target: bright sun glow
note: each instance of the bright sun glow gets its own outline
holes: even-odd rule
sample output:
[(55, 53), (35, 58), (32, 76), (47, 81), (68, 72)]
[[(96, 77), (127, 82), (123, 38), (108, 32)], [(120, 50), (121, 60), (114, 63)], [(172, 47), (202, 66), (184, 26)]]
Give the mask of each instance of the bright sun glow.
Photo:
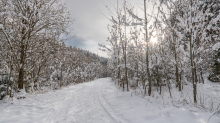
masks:
[(157, 37), (152, 37), (150, 41), (151, 42), (154, 44), (157, 43)]
[(156, 44), (158, 39), (157, 39), (156, 35), (155, 37), (156, 32), (153, 32), (153, 34), (150, 40), (151, 43)]

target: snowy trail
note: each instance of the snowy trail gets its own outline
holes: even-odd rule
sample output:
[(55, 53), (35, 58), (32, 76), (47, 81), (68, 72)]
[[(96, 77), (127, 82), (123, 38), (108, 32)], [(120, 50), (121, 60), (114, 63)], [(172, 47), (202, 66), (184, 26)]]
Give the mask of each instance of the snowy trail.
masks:
[[(118, 90), (110, 78), (105, 78), (103, 79), (99, 79), (94, 81), (70, 86), (54, 92), (50, 92), (43, 94), (30, 95), (26, 95), (25, 99), (19, 99), (14, 98), (13, 104), (7, 103), (0, 101), (0, 123), (220, 123), (220, 119), (214, 115), (208, 122), (208, 120), (212, 113), (206, 112), (191, 112), (190, 109), (184, 108), (178, 108), (164, 104), (162, 99), (158, 98), (156, 94), (154, 97), (148, 97), (142, 98), (131, 94), (132, 89), (130, 92), (123, 92)], [(211, 88), (212, 87), (207, 85), (203, 87)]]
[(48, 123), (117, 123), (113, 116), (108, 111), (104, 106), (100, 100), (100, 91), (107, 86), (106, 81), (109, 81), (109, 79), (100, 79), (95, 81), (76, 85), (56, 91), (57, 92), (51, 92), (44, 94), (35, 95), (35, 96), (31, 95), (27, 95), (27, 98), (18, 100), (14, 100), (14, 104), (0, 104), (1, 105), (4, 105), (5, 109), (1, 106), (0, 110), (0, 122), (3, 123), (15, 122), (26, 123), (24, 122), (31, 123), (29, 122)]

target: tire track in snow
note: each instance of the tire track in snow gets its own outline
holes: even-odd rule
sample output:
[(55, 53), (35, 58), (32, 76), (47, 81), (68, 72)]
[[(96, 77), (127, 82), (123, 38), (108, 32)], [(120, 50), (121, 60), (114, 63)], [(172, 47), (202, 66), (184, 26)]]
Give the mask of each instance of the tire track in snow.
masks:
[(115, 122), (120, 123), (132, 123), (128, 120), (122, 119), (120, 118), (116, 115), (115, 114), (111, 107), (106, 101), (104, 98), (102, 90), (99, 90), (99, 95), (98, 93), (99, 99), (98, 97), (99, 101), (99, 102), (102, 107), (106, 112)]
[[(67, 123), (71, 122), (78, 123), (124, 123), (122, 122), (117, 122), (111, 115), (108, 111), (102, 104), (100, 99), (99, 98), (99, 90), (95, 89), (98, 87), (103, 88), (101, 83), (99, 82), (93, 82), (93, 84), (91, 83), (87, 83), (83, 84), (84, 87), (73, 91), (74, 92), (69, 92), (74, 94), (69, 94), (68, 95), (69, 89), (67, 92), (62, 94), (67, 94), (63, 99), (65, 100), (60, 100), (58, 103), (58, 109), (54, 110), (51, 114), (47, 120), (47, 122), (52, 123), (60, 123), (58, 122)], [(83, 86), (82, 85), (78, 85), (81, 86)]]
[(116, 123), (120, 123), (122, 122), (118, 122), (109, 112), (110, 111), (106, 111), (108, 110), (103, 106), (103, 103), (100, 99), (100, 97), (98, 93), (97, 96), (98, 94), (98, 98), (99, 104), (100, 104), (102, 108), (109, 117)]
[[(62, 119), (66, 119), (66, 115), (68, 111), (69, 110), (65, 110), (70, 108), (66, 108), (71, 105), (70, 104), (74, 98), (72, 97), (73, 98), (69, 98), (68, 97), (72, 95), (70, 94), (67, 95), (69, 96), (63, 97), (65, 98), (67, 97), (67, 99), (64, 100), (66, 101), (61, 102), (59, 103), (64, 103), (59, 107), (60, 108), (56, 111), (53, 107), (52, 110), (51, 114), (47, 120), (48, 123), (54, 123), (57, 121), (55, 120), (60, 120), (59, 118), (61, 117)], [(73, 90), (75, 91), (70, 93), (72, 93), (77, 92), (86, 88), (85, 87), (84, 85), (83, 87), (76, 90)]]

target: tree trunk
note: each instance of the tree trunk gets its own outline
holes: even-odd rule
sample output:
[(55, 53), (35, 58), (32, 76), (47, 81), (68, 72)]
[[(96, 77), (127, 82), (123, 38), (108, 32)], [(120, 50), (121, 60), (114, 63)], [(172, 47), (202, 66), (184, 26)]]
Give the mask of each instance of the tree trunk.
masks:
[[(118, 68), (118, 85), (122, 84), (120, 83), (121, 79), (120, 69), (120, 65)], [(118, 66), (120, 63), (119, 54), (119, 50), (118, 53)]]
[[(195, 78), (195, 82), (197, 85), (198, 80), (196, 66), (195, 68), (196, 65), (194, 61), (194, 70), (195, 74), (194, 72)], [(194, 54), (193, 55), (194, 57)]]
[(191, 11), (190, 15), (191, 17), (191, 28), (190, 41), (190, 55), (191, 69), (192, 74), (193, 88), (194, 102), (195, 103), (197, 103), (197, 100), (196, 95), (197, 97), (196, 92), (196, 85), (195, 80), (194, 76), (195, 77), (194, 73), (194, 69), (195, 65), (194, 67), (193, 63), (194, 58), (193, 53), (195, 51), (192, 51), (193, 47), (193, 29), (192, 28), (193, 24), (192, 23), (193, 23), (192, 18), (192, 14), (193, 14), (192, 10), (192, 6), (193, 4), (192, 0), (191, 1)]
[(139, 80), (137, 79), (139, 78), (138, 73), (139, 75), (138, 68), (138, 62), (136, 60), (136, 86), (138, 87)]
[(10, 65), (10, 71), (7, 83), (7, 95), (9, 95), (9, 88), (11, 75), (12, 71), (12, 67), (14, 66)]
[(125, 80), (127, 84), (127, 91), (129, 91), (128, 86), (128, 79), (127, 72), (127, 68), (126, 55), (126, 50), (125, 48), (124, 54), (125, 66)]
[[(138, 60), (136, 60), (136, 87), (138, 87), (139, 79), (139, 75), (137, 74), (139, 74), (138, 70), (139, 66), (138, 64)], [(137, 54), (136, 53), (137, 57), (135, 58), (140, 59), (139, 56), (139, 50)], [(135, 43), (137, 48), (138, 47), (138, 43), (136, 38)]]
[[(159, 67), (158, 65), (156, 68), (157, 76), (157, 80), (156, 78), (157, 84), (157, 92), (158, 90), (160, 81), (159, 83), (159, 69), (158, 71)], [(157, 62), (157, 56), (156, 58), (156, 64)]]
[(123, 78), (123, 92), (124, 90), (124, 76)]
[[(145, 30), (145, 34), (146, 38), (145, 36), (146, 40), (145, 38), (147, 44), (146, 55), (146, 63), (147, 67), (148, 81), (149, 85), (148, 92), (149, 97), (151, 94), (151, 79), (149, 65), (149, 55), (148, 42), (149, 44), (148, 36), (148, 32), (147, 28)], [(148, 24), (147, 20), (147, 16), (146, 5), (146, 0), (144, 0), (144, 7), (145, 21), (145, 26), (147, 27), (147, 22)], [(145, 93), (146, 95), (146, 90)]]
[(200, 73), (201, 79), (203, 84), (204, 84), (203, 73), (201, 69)]
[[(12, 82), (10, 93), (10, 97), (12, 97), (12, 92), (15, 81), (15, 79), (14, 79), (13, 80), (13, 84)], [(15, 73), (13, 77), (13, 78), (15, 78)]]
[[(23, 36), (21, 40), (20, 51), (20, 59), (19, 72), (18, 85), (18, 89), (23, 89), (24, 79), (24, 66), (25, 60), (24, 62), (25, 58), (25, 43), (24, 42), (26, 37), (23, 35), (26, 33), (26, 29), (24, 26), (22, 29), (22, 36)], [(24, 25), (28, 23), (26, 21), (24, 18), (22, 22)]]
[(118, 87), (121, 83), (119, 82), (121, 81), (120, 68), (119, 66), (118, 71)]
[(161, 88), (162, 84), (160, 82), (160, 93), (159, 93), (161, 96), (162, 86)]
[[(196, 66), (195, 68), (196, 65), (194, 61), (194, 76), (195, 78), (193, 87), (194, 91), (194, 102), (197, 103), (197, 83), (198, 79), (197, 79)], [(193, 56), (194, 58), (194, 54), (193, 52)]]
[(20, 59), (21, 57), (20, 61), (20, 65), (19, 68), (20, 66), (19, 72), (18, 85), (18, 89), (23, 89), (24, 79), (24, 45), (21, 45), (21, 52)]
[[(125, 42), (124, 49), (124, 53), (125, 67), (125, 78), (127, 85), (127, 91), (129, 91), (128, 85), (129, 87), (128, 82), (128, 78), (127, 73), (128, 75), (127, 70), (127, 61), (126, 56), (127, 58), (126, 51), (127, 44), (126, 31), (126, 24), (125, 27), (125, 40), (124, 44)], [(126, 16), (126, 8), (125, 10), (126, 4), (126, 0), (125, 2), (124, 8), (125, 16), (125, 21), (127, 19)]]
[(60, 85), (59, 85), (61, 88), (62, 76), (62, 63), (61, 65), (61, 72), (60, 81)]
[(181, 91), (181, 84), (179, 80), (179, 74), (177, 62), (177, 58), (176, 47), (175, 48), (175, 58), (176, 66), (175, 64), (176, 70), (176, 81), (179, 88), (179, 91)]
[(168, 87), (170, 96), (172, 99), (171, 89), (170, 84), (170, 80), (167, 80)]

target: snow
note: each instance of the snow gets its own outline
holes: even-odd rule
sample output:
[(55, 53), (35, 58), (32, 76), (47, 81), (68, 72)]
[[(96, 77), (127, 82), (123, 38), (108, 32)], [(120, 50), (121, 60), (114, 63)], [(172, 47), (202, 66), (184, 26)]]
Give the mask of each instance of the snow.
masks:
[(220, 42), (216, 43), (212, 48), (212, 50), (218, 50), (220, 47)]
[[(53, 92), (49, 92), (42, 94), (34, 94), (32, 95), (26, 94), (22, 91), (22, 97), (24, 93), (26, 98), (20, 99), (15, 98), (20, 94), (16, 95), (13, 99), (13, 101), (0, 101), (0, 122), (3, 123), (13, 122), (20, 123), (88, 123), (208, 123), (219, 123), (220, 119), (214, 115), (208, 122), (208, 120), (212, 113), (206, 112), (193, 112), (186, 108), (179, 108), (159, 103), (155, 103), (161, 101), (160, 98), (156, 99), (156, 95), (153, 97), (148, 97), (142, 98), (134, 94), (132, 90), (129, 92), (123, 92), (118, 89), (111, 80), (110, 78), (105, 78), (103, 79), (98, 79), (94, 81), (75, 85), (72, 85)], [(210, 84), (206, 84), (207, 88), (211, 88)], [(175, 96), (174, 92), (172, 96)], [(168, 100), (164, 100), (165, 103)]]
[[(162, 101), (166, 104), (158, 103), (162, 100), (158, 99), (154, 99), (157, 97), (150, 97), (142, 98), (137, 96), (133, 94), (131, 96), (131, 92), (123, 92), (125, 93), (120, 92), (113, 86), (109, 86), (109, 87), (103, 90), (103, 96), (108, 103), (109, 107), (110, 105), (113, 110), (114, 108), (115, 115), (119, 116), (123, 119), (126, 119), (124, 123), (128, 123), (128, 121), (132, 123), (207, 123), (208, 120), (212, 113), (202, 112), (194, 112), (190, 111), (194, 108), (179, 108), (168, 105), (167, 104), (168, 100), (163, 99), (165, 100)], [(219, 123), (220, 119), (216, 117), (212, 117), (209, 121), (209, 123)]]
[(3, 24), (0, 24), (0, 29), (4, 29), (4, 28)]

